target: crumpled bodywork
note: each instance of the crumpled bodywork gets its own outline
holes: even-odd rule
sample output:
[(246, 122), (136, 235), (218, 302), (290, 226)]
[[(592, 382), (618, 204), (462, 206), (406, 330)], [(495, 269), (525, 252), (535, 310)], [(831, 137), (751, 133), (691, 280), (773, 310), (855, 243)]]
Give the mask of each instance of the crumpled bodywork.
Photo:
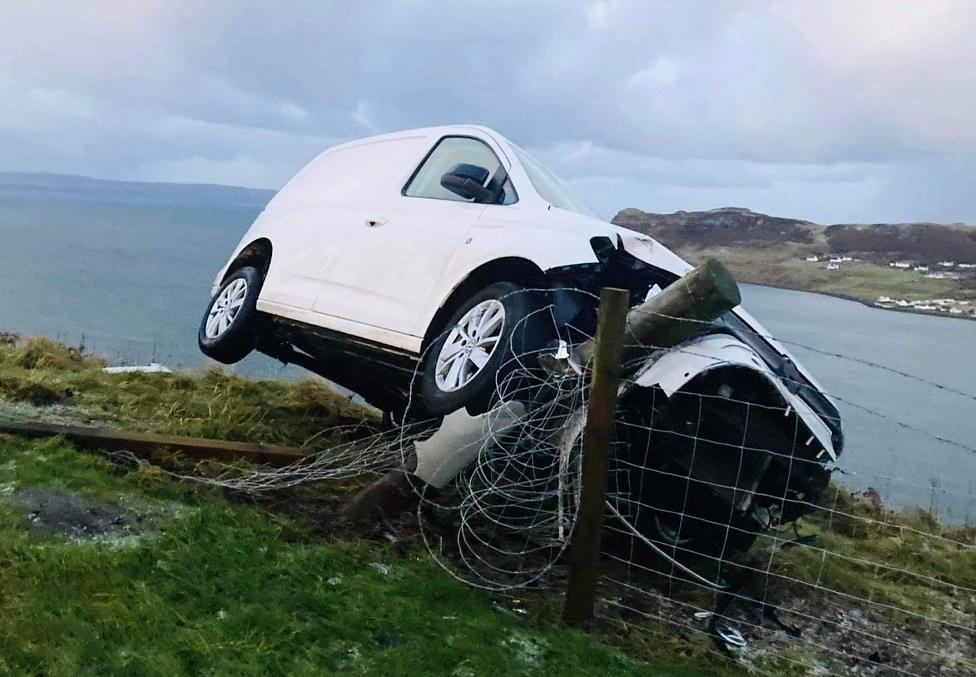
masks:
[(826, 424), (803, 399), (789, 390), (780, 377), (773, 373), (754, 350), (738, 339), (727, 334), (711, 334), (693, 339), (650, 360), (635, 377), (633, 385), (637, 387), (659, 387), (669, 398), (694, 378), (716, 368), (731, 365), (752, 370), (770, 384), (779, 397), (779, 401), (769, 404), (779, 404), (786, 410), (799, 416), (805, 432), (802, 436), (806, 447), (816, 444), (816, 458), (821, 458), (826, 454), (830, 460), (837, 460), (830, 429)]
[[(800, 416), (830, 458), (836, 460), (843, 447), (843, 437), (836, 407), (822, 387), (782, 344), (776, 341), (764, 327), (741, 307), (737, 307), (710, 325), (701, 327), (701, 336), (725, 336), (728, 340), (708, 339), (695, 351), (687, 350), (654, 356), (644, 371), (654, 370), (651, 378), (682, 379), (686, 382), (712, 365), (726, 361), (755, 369), (765, 375)], [(691, 269), (690, 265), (651, 239), (636, 235), (632, 237), (618, 236), (616, 244), (608, 238), (593, 238), (591, 243), (599, 263), (569, 266), (549, 271), (553, 287), (554, 317), (560, 322), (592, 335), (596, 326), (595, 298), (602, 286), (612, 286), (631, 290), (631, 305), (636, 305), (655, 292), (655, 287), (663, 289)], [(592, 295), (589, 299), (577, 292), (580, 288)], [(667, 376), (671, 372), (682, 376)]]
[[(629, 435), (617, 480), (620, 493), (633, 497), (622, 511), (636, 503), (651, 510), (631, 510), (628, 517), (637, 529), (664, 544), (685, 545), (695, 552), (715, 554), (718, 543), (730, 551), (748, 548), (757, 533), (810, 512), (829, 482), (831, 464), (843, 448), (838, 419), (824, 421), (803, 395), (810, 386), (776, 374), (755, 349), (733, 335), (721, 332), (698, 336), (674, 348), (654, 354), (626, 385), (621, 398)], [(724, 535), (724, 524), (730, 525), (735, 538), (729, 542)]]
[[(649, 352), (645, 362), (627, 376), (621, 388), (617, 445), (610, 479), (611, 493), (619, 499), (614, 514), (655, 542), (704, 554), (747, 549), (756, 533), (806, 514), (828, 484), (831, 464), (843, 450), (843, 437), (835, 405), (785, 348), (770, 337), (765, 329), (739, 307), (714, 322), (703, 324), (699, 333), (677, 347)], [(675, 270), (660, 267), (658, 246), (652, 239), (619, 237), (615, 244), (608, 238), (594, 238), (592, 244), (597, 263), (573, 265), (547, 271), (553, 290), (553, 317), (570, 345), (593, 334), (596, 324), (596, 294), (603, 285), (630, 289), (633, 306), (680, 277)], [(441, 431), (417, 446), (419, 477), (440, 488), (477, 457), (478, 449), (495, 436), (498, 422), (490, 420), (492, 412), (476, 418), (464, 412), (449, 415)]]

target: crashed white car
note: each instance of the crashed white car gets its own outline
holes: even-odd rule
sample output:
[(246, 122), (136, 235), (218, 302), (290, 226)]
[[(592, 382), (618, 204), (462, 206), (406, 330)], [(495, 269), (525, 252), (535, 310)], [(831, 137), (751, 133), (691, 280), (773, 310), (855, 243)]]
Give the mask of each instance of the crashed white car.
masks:
[[(595, 327), (595, 304), (574, 290), (596, 291), (607, 285), (631, 289), (633, 305), (642, 302), (655, 287), (664, 288), (692, 267), (652, 238), (599, 220), (564, 183), (504, 136), (484, 127), (462, 125), (412, 130), (358, 140), (325, 150), (289, 181), (254, 222), (217, 276), (197, 338), (204, 354), (230, 364), (256, 349), (281, 360), (306, 367), (354, 391), (383, 410), (402, 415), (410, 401), (414, 412), (438, 416), (464, 408), (474, 415), (485, 410), (513, 353), (531, 353), (565, 337), (526, 321), (539, 307), (551, 307), (545, 325), (571, 328), (583, 337)], [(808, 373), (745, 312), (735, 308), (678, 351), (651, 357), (625, 403), (656, 430), (676, 432), (672, 438), (655, 440), (657, 463), (680, 466), (709, 485), (721, 485), (723, 503), (760, 522), (789, 518), (790, 505), (802, 505), (826, 485), (825, 464), (841, 452), (842, 438), (837, 410)], [(676, 431), (702, 416), (698, 404), (706, 391), (730, 402), (752, 397), (776, 409), (776, 417), (755, 413), (747, 431), (737, 422), (735, 407), (720, 407), (694, 438), (766, 449), (771, 435), (779, 446), (810, 461), (787, 469), (782, 453), (750, 456), (750, 473), (738, 472), (739, 462), (716, 445), (712, 460), (700, 445), (692, 451)], [(795, 501), (766, 501), (757, 516), (755, 496), (770, 494)], [(660, 506), (658, 533), (667, 534), (666, 506)], [(753, 430), (763, 439), (742, 440)], [(675, 489), (685, 501), (688, 487)]]

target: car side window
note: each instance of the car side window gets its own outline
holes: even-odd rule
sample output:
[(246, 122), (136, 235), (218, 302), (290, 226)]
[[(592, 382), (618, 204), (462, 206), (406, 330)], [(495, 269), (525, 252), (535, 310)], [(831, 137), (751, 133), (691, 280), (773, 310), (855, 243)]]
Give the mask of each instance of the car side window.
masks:
[[(415, 172), (403, 190), (404, 196), (458, 201), (508, 205), (517, 202), (518, 196), (504, 168), (493, 151), (482, 141), (470, 137), (453, 136), (440, 139)], [(445, 184), (456, 186), (450, 190)], [(454, 178), (453, 182), (448, 178), (448, 174)]]

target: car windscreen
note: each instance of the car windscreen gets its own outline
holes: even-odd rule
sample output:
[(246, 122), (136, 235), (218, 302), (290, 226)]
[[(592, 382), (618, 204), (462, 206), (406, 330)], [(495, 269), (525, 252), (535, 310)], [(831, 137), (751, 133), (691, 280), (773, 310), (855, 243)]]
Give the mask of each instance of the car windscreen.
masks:
[(543, 166), (523, 150), (514, 144), (511, 145), (521, 164), (539, 195), (553, 206), (571, 211), (587, 216), (596, 217), (596, 215), (576, 193), (562, 180)]

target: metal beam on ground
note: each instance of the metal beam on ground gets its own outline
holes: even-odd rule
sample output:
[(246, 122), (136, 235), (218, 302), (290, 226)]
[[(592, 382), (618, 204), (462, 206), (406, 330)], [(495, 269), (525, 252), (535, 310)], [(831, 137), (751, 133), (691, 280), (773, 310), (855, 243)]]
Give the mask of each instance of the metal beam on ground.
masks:
[(195, 459), (245, 460), (264, 465), (285, 466), (305, 458), (310, 452), (296, 448), (208, 439), (165, 435), (79, 426), (27, 422), (23, 423), (0, 423), (0, 432), (30, 438), (40, 438), (61, 436), (80, 447), (110, 451), (128, 451), (139, 456), (150, 457), (161, 452), (179, 453)]

